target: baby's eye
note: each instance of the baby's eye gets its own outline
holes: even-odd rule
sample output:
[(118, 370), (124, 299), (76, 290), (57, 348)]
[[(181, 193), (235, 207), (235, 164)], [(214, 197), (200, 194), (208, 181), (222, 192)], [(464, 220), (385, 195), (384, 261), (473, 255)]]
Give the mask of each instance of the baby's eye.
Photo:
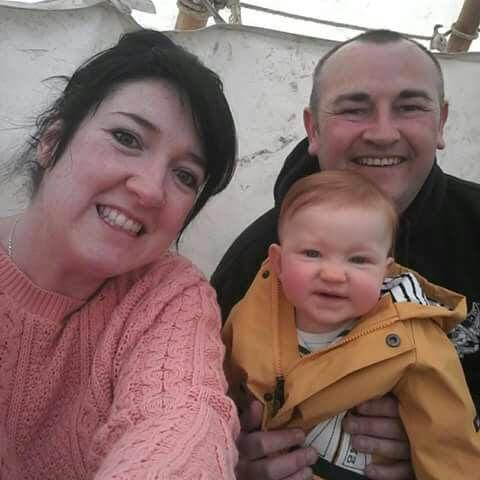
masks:
[(128, 148), (135, 149), (139, 149), (140, 145), (138, 141), (134, 135), (124, 130), (113, 130), (112, 135), (118, 143)]
[(354, 256), (350, 258), (350, 262), (360, 265), (365, 264), (369, 262), (368, 258), (363, 256)]
[(303, 251), (303, 253), (304, 255), (309, 258), (316, 258), (320, 257), (320, 252), (317, 250), (311, 249), (307, 249)]

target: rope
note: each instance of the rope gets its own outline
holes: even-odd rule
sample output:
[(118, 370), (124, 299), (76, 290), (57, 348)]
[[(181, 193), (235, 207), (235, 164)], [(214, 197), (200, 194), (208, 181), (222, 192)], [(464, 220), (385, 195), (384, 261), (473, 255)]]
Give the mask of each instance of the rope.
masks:
[[(348, 24), (326, 20), (319, 19), (312, 17), (308, 17), (277, 10), (267, 8), (243, 2), (240, 2), (240, 6), (247, 9), (260, 11), (266, 13), (272, 14), (294, 19), (327, 25), (336, 27), (349, 29), (351, 30), (366, 31), (370, 29), (361, 26)], [(399, 32), (411, 38), (423, 40), (430, 41), (431, 37), (429, 36), (417, 35)]]
[(240, 1), (238, 0), (228, 0), (227, 5), (231, 12), (231, 14), (229, 18), (229, 23), (234, 24), (242, 24), (241, 15)]
[[(241, 23), (240, 11), (240, 7), (261, 12), (293, 19), (358, 31), (368, 31), (368, 28), (356, 25), (315, 18), (272, 9), (235, 0), (177, 0), (177, 5), (179, 10), (193, 17), (202, 18), (213, 16), (217, 23), (226, 23), (217, 11), (224, 8), (228, 5), (232, 12), (231, 20), (234, 23)], [(450, 30), (444, 34), (439, 34), (445, 37), (450, 33), (460, 38), (471, 42), (479, 37), (478, 30), (473, 34), (467, 34), (456, 29), (455, 23), (453, 23)], [(399, 32), (408, 37), (420, 40), (432, 41), (434, 37)], [(111, 0), (116, 4), (124, 6), (122, 0)]]
[(457, 37), (467, 41), (473, 41), (479, 37), (479, 34), (477, 30), (474, 34), (468, 34), (464, 32), (462, 32), (456, 29), (456, 25), (454, 22), (451, 27), (451, 34), (457, 36)]

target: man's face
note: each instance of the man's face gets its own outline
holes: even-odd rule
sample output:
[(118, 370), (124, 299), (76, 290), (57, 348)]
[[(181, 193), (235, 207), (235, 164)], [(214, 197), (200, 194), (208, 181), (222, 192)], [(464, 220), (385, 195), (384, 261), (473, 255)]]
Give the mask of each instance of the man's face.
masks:
[(439, 74), (432, 60), (416, 46), (406, 41), (380, 45), (354, 42), (343, 47), (326, 61), (319, 80), (319, 101), (317, 119), (308, 108), (304, 114), (305, 125), (309, 138), (309, 154), (318, 156), (321, 169), (351, 169), (363, 174), (377, 184), (394, 202), (399, 212), (403, 212), (413, 200), (421, 188), (433, 165), (436, 149), (444, 148), (443, 131), (448, 112), (447, 104), (441, 104), (439, 96)]

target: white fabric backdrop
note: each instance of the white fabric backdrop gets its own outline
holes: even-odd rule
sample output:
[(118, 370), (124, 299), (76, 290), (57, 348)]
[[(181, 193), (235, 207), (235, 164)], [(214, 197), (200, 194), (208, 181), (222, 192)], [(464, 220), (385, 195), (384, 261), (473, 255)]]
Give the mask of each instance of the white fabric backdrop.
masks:
[[(311, 83), (311, 73), (317, 60), (332, 46), (333, 42), (261, 29), (227, 26), (213, 27), (197, 32), (169, 32), (173, 39), (195, 53), (221, 76), (236, 119), (239, 135), (239, 165), (233, 181), (228, 190), (213, 200), (187, 231), (181, 244), (181, 252), (193, 259), (208, 275), (212, 271), (221, 255), (243, 227), (271, 206), (273, 183), (286, 155), (303, 136), (302, 111), (308, 100)], [(0, 84), (2, 88), (0, 107), (0, 162), (7, 162), (29, 129), (17, 127), (28, 124), (55, 94), (55, 83), (41, 81), (51, 75), (70, 74), (76, 65), (93, 53), (114, 43), (121, 32), (138, 27), (131, 19), (105, 2), (83, 9), (50, 12), (0, 7)], [(447, 149), (439, 155), (440, 163), (445, 170), (462, 177), (480, 181), (480, 55), (471, 53), (454, 56), (443, 55), (439, 57), (445, 72), (447, 97), (450, 102), (450, 116), (447, 128)], [(14, 211), (21, 203), (21, 199), (12, 196), (5, 186), (0, 186), (0, 215)]]

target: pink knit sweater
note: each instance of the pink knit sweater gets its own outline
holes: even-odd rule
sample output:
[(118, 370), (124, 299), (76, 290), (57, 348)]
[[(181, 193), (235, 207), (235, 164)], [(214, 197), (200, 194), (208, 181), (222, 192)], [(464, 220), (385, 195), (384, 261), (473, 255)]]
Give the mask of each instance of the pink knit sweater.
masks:
[(185, 259), (167, 252), (158, 263), (144, 272), (126, 275), (107, 282), (91, 300), (85, 303), (40, 289), (22, 274), (0, 248), (0, 480), (60, 479), (64, 480), (85, 479), (233, 479), (237, 454), (234, 441), (238, 428), (235, 406), (225, 395), (226, 385), (222, 369), (224, 350), (219, 336), (220, 318), (213, 291), (201, 274)]

